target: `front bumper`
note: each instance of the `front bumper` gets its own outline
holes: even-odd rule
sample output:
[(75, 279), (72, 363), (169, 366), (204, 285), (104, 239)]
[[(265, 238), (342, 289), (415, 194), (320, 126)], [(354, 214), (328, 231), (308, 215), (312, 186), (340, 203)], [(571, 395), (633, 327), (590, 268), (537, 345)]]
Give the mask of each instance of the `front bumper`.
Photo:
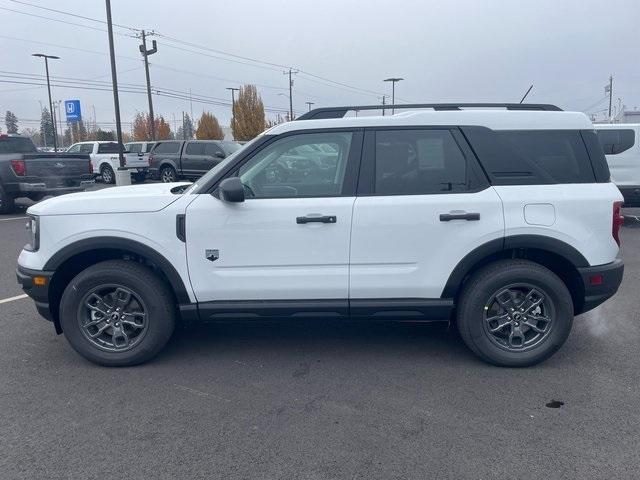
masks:
[(617, 291), (622, 281), (624, 270), (624, 264), (622, 259), (616, 259), (613, 263), (590, 267), (578, 268), (584, 287), (584, 302), (581, 309), (575, 313), (577, 314), (586, 312), (598, 306), (614, 295)]
[[(54, 272), (29, 269), (19, 266), (16, 271), (17, 280), (26, 294), (34, 300), (38, 312), (41, 316), (50, 321), (54, 321), (49, 304), (49, 286)], [(36, 277), (44, 279), (44, 284), (36, 284)]]

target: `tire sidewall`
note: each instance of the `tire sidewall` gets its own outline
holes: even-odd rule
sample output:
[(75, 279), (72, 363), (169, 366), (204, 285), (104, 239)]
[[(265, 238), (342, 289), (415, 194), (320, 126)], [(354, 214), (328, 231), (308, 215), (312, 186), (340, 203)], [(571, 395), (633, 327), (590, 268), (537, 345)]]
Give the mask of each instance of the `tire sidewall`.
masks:
[[(114, 177), (115, 175), (112, 168), (108, 165), (106, 165), (102, 167), (101, 171), (101, 175), (104, 183), (110, 184), (114, 182)], [(105, 173), (107, 173), (109, 178), (107, 180), (105, 177)]]
[[(162, 182), (165, 183), (171, 183), (176, 181), (177, 180), (177, 176), (175, 170), (173, 167), (167, 166), (161, 168), (160, 173), (160, 177)], [(169, 172), (171, 175), (171, 181), (165, 181), (165, 172)]]
[[(157, 354), (166, 343), (170, 337), (174, 327), (173, 316), (167, 315), (166, 300), (163, 296), (166, 292), (158, 289), (158, 285), (142, 282), (138, 276), (126, 270), (118, 271), (113, 268), (106, 268), (102, 270), (84, 271), (72, 280), (65, 290), (60, 305), (60, 321), (65, 336), (73, 348), (83, 356), (93, 362), (108, 366), (121, 366), (134, 365), (146, 361)], [(119, 284), (131, 290), (141, 297), (147, 308), (147, 330), (140, 342), (129, 350), (121, 352), (111, 352), (103, 350), (89, 342), (80, 329), (79, 320), (79, 307), (87, 292), (96, 287), (112, 283)]]
[[(469, 291), (465, 292), (466, 298), (458, 320), (461, 327), (466, 329), (466, 336), (473, 346), (484, 359), (494, 364), (506, 366), (529, 366), (544, 360), (554, 354), (565, 342), (571, 330), (574, 315), (572, 299), (564, 283), (554, 274), (543, 267), (535, 268), (525, 265), (514, 267), (488, 273), (482, 280), (474, 285)], [(496, 345), (491, 339), (483, 324), (484, 320), (484, 308), (492, 295), (502, 288), (515, 283), (525, 283), (530, 284), (544, 291), (555, 310), (555, 317), (549, 333), (539, 344), (526, 351), (518, 352), (511, 352)]]

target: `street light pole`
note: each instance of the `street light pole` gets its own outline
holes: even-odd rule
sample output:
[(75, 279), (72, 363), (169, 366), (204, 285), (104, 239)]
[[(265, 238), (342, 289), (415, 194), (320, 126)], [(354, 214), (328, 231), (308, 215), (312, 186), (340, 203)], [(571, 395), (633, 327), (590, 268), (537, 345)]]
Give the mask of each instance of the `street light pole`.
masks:
[[(157, 44), (156, 40), (152, 40), (152, 48), (148, 50), (146, 47), (146, 33), (144, 29), (141, 32), (142, 45), (139, 46), (139, 50), (144, 58), (144, 62), (146, 78), (147, 93), (148, 99), (149, 110), (150, 130), (151, 140), (155, 140), (155, 124), (153, 107), (151, 90), (149, 69), (148, 56), (157, 52)], [(153, 35), (152, 31), (151, 35)]]
[(400, 81), (404, 80), (403, 78), (397, 77), (391, 77), (393, 78), (388, 78), (383, 81), (387, 82), (391, 82), (392, 84), (392, 116), (395, 112), (395, 107), (394, 109), (395, 103), (395, 84)]
[[(57, 151), (57, 131), (55, 119), (53, 110), (53, 106), (51, 93), (49, 73), (48, 64), (48, 59), (58, 59), (61, 57), (51, 55), (47, 55), (39, 53), (36, 53), (31, 56), (44, 58), (45, 62), (45, 66), (47, 83), (48, 95), (50, 110), (51, 121), (54, 128), (54, 151), (58, 152)], [(46, 138), (46, 132), (44, 132), (45, 136)]]
[[(125, 165), (125, 160), (122, 146), (123, 144), (120, 113), (117, 79), (117, 74), (115, 57), (112, 22), (111, 11), (111, 5), (110, 0), (106, 0), (106, 10), (108, 29), (109, 48), (112, 79), (112, 85), (114, 101), (115, 118), (119, 157), (119, 163), (120, 169), (124, 169)], [(118, 174), (116, 178), (122, 178)]]

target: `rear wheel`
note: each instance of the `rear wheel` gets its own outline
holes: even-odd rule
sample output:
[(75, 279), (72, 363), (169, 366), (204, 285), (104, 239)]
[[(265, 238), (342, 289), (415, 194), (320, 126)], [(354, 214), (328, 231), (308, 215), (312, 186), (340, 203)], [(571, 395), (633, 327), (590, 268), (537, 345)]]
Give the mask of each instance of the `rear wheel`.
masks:
[(176, 172), (174, 168), (170, 166), (165, 166), (161, 168), (160, 173), (160, 177), (161, 181), (165, 183), (169, 183), (176, 182), (177, 180), (177, 176)]
[(171, 293), (168, 288), (150, 269), (131, 261), (114, 260), (96, 264), (83, 271), (72, 280), (64, 291), (60, 305), (60, 320), (63, 331), (71, 346), (82, 356), (95, 363), (106, 366), (128, 366), (143, 363), (154, 357), (166, 344), (174, 330), (175, 316)]
[(0, 184), (0, 214), (4, 214), (9, 213), (14, 210), (15, 206), (15, 199), (7, 194), (4, 190)]
[(527, 260), (504, 260), (488, 265), (477, 272), (469, 279), (460, 297), (457, 319), (459, 331), (466, 344), (483, 360), (499, 366), (520, 367), (533, 365), (547, 359), (557, 351), (566, 340), (570, 332), (574, 315), (571, 295), (563, 281), (547, 268)]
[(101, 175), (102, 179), (105, 184), (113, 184), (115, 181), (115, 175), (113, 170), (111, 166), (109, 165), (103, 165), (100, 170)]

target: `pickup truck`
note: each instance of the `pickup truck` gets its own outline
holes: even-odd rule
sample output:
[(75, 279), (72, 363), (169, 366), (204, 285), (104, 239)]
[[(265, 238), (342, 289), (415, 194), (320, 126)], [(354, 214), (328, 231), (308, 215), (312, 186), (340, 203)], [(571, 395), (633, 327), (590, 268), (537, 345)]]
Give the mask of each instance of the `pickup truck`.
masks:
[[(88, 154), (91, 159), (94, 171), (100, 175), (104, 183), (111, 184), (115, 183), (115, 172), (119, 167), (119, 152), (117, 142), (111, 141), (87, 141), (75, 143), (67, 149), (67, 153), (79, 153)], [(125, 168), (130, 169), (133, 181), (143, 181), (146, 177), (148, 163), (146, 159), (137, 155), (129, 155), (126, 147), (122, 146), (125, 156)]]
[(15, 198), (25, 197), (37, 201), (48, 195), (58, 195), (66, 193), (82, 191), (87, 187), (94, 184), (94, 175), (90, 159), (88, 155), (79, 154), (39, 152), (31, 140), (22, 136), (1, 134), (0, 139), (0, 213), (8, 213), (13, 209)]
[(165, 182), (175, 182), (181, 179), (196, 180), (228, 156), (242, 147), (239, 143), (230, 141), (204, 140), (189, 140), (187, 141), (168, 141), (158, 142), (151, 152), (148, 161), (149, 168), (148, 173), (151, 178)]

